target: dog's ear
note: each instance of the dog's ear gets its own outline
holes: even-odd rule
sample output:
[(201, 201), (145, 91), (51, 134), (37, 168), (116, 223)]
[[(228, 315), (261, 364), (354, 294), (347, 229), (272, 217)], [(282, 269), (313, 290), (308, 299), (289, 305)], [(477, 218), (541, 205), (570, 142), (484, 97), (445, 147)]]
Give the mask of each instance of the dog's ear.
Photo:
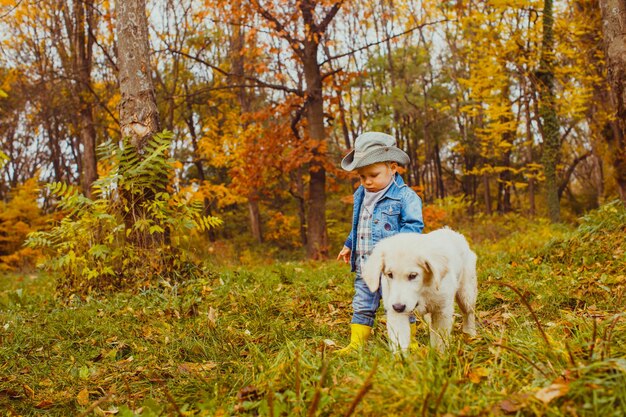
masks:
[(383, 251), (379, 248), (375, 248), (370, 255), (364, 265), (362, 271), (362, 277), (369, 289), (373, 292), (377, 291), (380, 285), (380, 276), (383, 269), (384, 264), (384, 260)]
[(431, 277), (430, 284), (435, 286), (436, 290), (439, 290), (440, 285), (443, 278), (448, 272), (448, 261), (446, 257), (442, 255), (429, 255), (424, 261), (424, 268), (427, 274)]

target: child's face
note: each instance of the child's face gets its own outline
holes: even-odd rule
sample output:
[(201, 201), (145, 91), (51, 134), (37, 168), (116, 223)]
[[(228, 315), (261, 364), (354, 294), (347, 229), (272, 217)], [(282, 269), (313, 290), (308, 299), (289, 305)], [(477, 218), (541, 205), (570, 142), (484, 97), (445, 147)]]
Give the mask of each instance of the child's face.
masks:
[(376, 192), (385, 188), (390, 182), (397, 171), (397, 162), (389, 162), (387, 163), (383, 162), (381, 163), (377, 163), (360, 168), (357, 169), (357, 170), (361, 183), (366, 190), (370, 192)]

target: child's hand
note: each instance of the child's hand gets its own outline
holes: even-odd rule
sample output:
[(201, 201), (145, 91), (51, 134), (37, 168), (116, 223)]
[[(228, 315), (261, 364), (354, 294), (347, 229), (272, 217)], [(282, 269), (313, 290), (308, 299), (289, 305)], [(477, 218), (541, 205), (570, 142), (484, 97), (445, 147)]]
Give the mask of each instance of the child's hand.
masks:
[(340, 252), (337, 257), (337, 260), (343, 260), (345, 264), (350, 262), (351, 249), (345, 246), (344, 246)]

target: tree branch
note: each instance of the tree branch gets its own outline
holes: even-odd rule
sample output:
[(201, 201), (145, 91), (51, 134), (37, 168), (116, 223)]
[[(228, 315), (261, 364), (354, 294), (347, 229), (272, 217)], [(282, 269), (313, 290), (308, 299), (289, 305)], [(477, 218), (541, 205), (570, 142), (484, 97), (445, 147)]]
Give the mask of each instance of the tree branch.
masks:
[(323, 33), (325, 32), (327, 27), (338, 12), (344, 2), (344, 0), (339, 0), (338, 2), (334, 4), (328, 13), (324, 18), (320, 24), (318, 25), (317, 29), (319, 33)]
[(6, 17), (19, 7), (23, 0), (19, 0), (8, 9), (4, 14), (0, 15), (0, 19), (4, 19)]
[(297, 39), (291, 36), (284, 25), (273, 15), (268, 11), (261, 6), (258, 0), (249, 0), (261, 16), (274, 25), (274, 31), (276, 32), (287, 41), (295, 52), (300, 56), (302, 56), (303, 52), (302, 48), (299, 46), (301, 42)]
[(341, 58), (347, 56), (352, 55), (357, 52), (361, 51), (388, 41), (392, 39), (406, 35), (411, 33), (417, 30), (420, 30), (425, 27), (449, 21), (449, 19), (444, 19), (439, 21), (424, 23), (397, 34), (392, 35), (384, 39), (374, 42), (365, 45), (361, 47), (348, 52), (329, 57), (319, 65), (323, 65), (333, 60)]
[(568, 184), (570, 178), (578, 164), (593, 154), (590, 150), (582, 155), (574, 159), (572, 163), (564, 174), (560, 185), (558, 189), (558, 195), (560, 199)]
[[(283, 85), (267, 83), (257, 78), (244, 75), (243, 78), (247, 80), (252, 81), (255, 83), (254, 87), (259, 87), (268, 88), (276, 90), (288, 92), (301, 97), (305, 96), (303, 90), (288, 87)], [(174, 53), (193, 60), (204, 65), (221, 74), (228, 77), (241, 77), (241, 75), (231, 73), (216, 66), (197, 56), (192, 55), (168, 47), (168, 52)]]
[(343, 68), (338, 68), (322, 75), (321, 76), (321, 80), (323, 80), (327, 78), (343, 71)]

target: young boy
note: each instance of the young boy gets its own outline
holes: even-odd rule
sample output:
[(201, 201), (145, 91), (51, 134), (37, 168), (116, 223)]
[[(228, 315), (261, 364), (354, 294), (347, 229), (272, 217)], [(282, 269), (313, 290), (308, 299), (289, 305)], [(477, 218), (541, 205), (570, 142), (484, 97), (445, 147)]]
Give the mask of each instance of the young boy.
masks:
[[(422, 232), (424, 225), (422, 215), (422, 202), (418, 195), (406, 185), (397, 171), (398, 164), (405, 165), (409, 163), (409, 156), (396, 146), (396, 141), (394, 137), (384, 133), (374, 132), (366, 132), (356, 138), (354, 149), (342, 160), (341, 167), (348, 172), (356, 170), (360, 178), (361, 184), (354, 194), (352, 229), (337, 259), (351, 264), (351, 271), (356, 273), (350, 344), (337, 352), (341, 354), (352, 352), (362, 347), (370, 336), (381, 297), (380, 289), (374, 293), (370, 291), (361, 276), (361, 268), (377, 242), (384, 238), (403, 232)], [(412, 334), (415, 333), (415, 318), (411, 316)]]

